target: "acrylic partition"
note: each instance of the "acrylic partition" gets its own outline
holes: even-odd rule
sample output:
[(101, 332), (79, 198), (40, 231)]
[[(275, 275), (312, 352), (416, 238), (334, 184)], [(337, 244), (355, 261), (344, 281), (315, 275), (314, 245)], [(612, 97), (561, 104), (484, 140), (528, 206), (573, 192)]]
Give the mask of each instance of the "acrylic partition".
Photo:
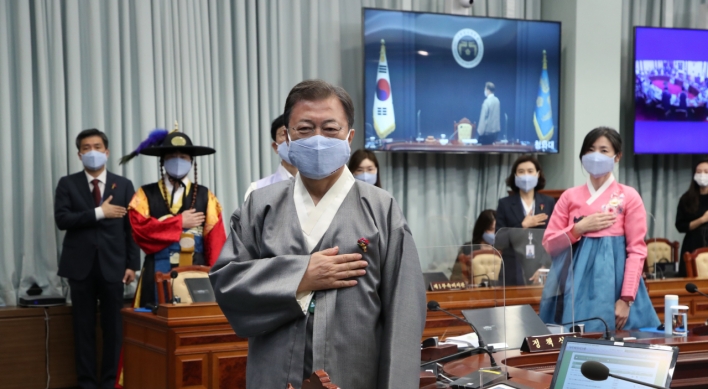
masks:
[[(500, 364), (495, 368), (488, 369), (492, 361), (499, 362), (506, 359), (507, 340), (504, 273), (505, 264), (503, 254), (490, 245), (477, 245), (419, 247), (418, 252), (424, 272), (425, 286), (428, 291), (428, 324), (426, 330), (433, 329), (436, 336), (432, 336), (439, 346), (457, 345), (458, 359), (469, 357), (474, 358), (482, 358), (483, 369), (501, 378), (506, 377), (506, 365)], [(469, 380), (479, 379), (478, 372), (462, 377), (451, 377), (442, 373), (441, 364), (422, 364), (422, 370), (432, 371), (437, 377), (442, 388), (445, 384), (462, 385)], [(488, 294), (490, 306), (486, 306), (478, 300), (478, 291), (483, 291)]]
[(664, 238), (656, 236), (654, 232), (656, 229), (656, 222), (655, 218), (652, 214), (647, 212), (647, 233), (646, 237), (647, 251), (647, 257), (645, 262), (644, 271), (647, 280), (674, 278), (678, 277), (679, 264), (680, 260), (679, 256), (678, 247), (674, 247), (671, 242)]
[[(543, 322), (547, 324), (552, 332), (570, 332), (574, 328), (577, 317), (575, 310), (575, 299), (579, 297), (575, 295), (573, 251), (571, 240), (566, 233), (560, 233), (547, 236), (544, 242), (545, 230), (536, 228), (501, 228), (495, 235), (494, 247), (503, 257), (504, 273), (500, 275), (507, 290), (505, 294), (509, 296), (513, 293), (520, 296), (529, 289), (536, 290), (534, 303), (538, 303), (537, 307), (533, 304)], [(513, 301), (523, 304), (524, 298), (518, 298)]]

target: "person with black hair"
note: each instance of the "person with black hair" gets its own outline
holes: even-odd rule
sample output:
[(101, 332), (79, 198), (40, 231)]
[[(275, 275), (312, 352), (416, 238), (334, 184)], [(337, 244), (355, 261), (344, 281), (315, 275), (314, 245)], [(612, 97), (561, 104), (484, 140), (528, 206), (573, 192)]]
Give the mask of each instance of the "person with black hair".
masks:
[(683, 277), (687, 276), (686, 268), (684, 260), (684, 254), (703, 247), (708, 247), (708, 159), (702, 159), (694, 165), (694, 176), (687, 191), (680, 198), (677, 210), (676, 217), (675, 226), (680, 233), (685, 233), (684, 239), (681, 248), (679, 259), (679, 271), (678, 276)]
[(271, 135), (272, 141), (271, 146), (274, 151), (282, 159), (275, 173), (261, 179), (250, 184), (243, 200), (246, 201), (252, 191), (281, 181), (294, 178), (298, 171), (296, 167), (291, 164), (288, 153), (288, 144), (286, 141), (287, 135), (287, 131), (284, 119), (284, 115), (280, 115), (271, 123)]
[[(609, 324), (610, 330), (635, 329), (658, 326), (660, 322), (648, 294), (642, 275), (647, 252), (645, 240), (647, 229), (647, 214), (641, 197), (634, 188), (616, 182), (613, 173), (615, 165), (622, 158), (622, 139), (617, 131), (607, 127), (598, 127), (587, 134), (583, 142), (579, 156), (583, 167), (591, 175), (586, 184), (567, 189), (558, 200), (543, 237), (543, 245), (554, 258), (542, 296), (539, 315), (547, 323), (566, 323), (579, 318), (601, 317)], [(586, 331), (597, 331), (603, 329), (601, 323), (586, 323)], [(573, 293), (568, 293), (565, 285), (572, 285)], [(569, 244), (573, 245), (572, 253), (568, 248)]]
[[(60, 258), (58, 275), (68, 279), (71, 294), (77, 379), (79, 388), (112, 388), (115, 380), (122, 340), (122, 322), (120, 311), (123, 307), (124, 286), (132, 282), (140, 265), (139, 249), (132, 237), (130, 223), (126, 215), (126, 208), (134, 193), (132, 181), (107, 171), (106, 162), (110, 155), (108, 137), (98, 129), (89, 129), (81, 132), (76, 139), (77, 154), (84, 166), (84, 170), (61, 178), (57, 186), (54, 212), (57, 228), (66, 232)], [(101, 376), (96, 378), (96, 312), (99, 308), (103, 338)]]
[[(546, 180), (538, 160), (533, 155), (522, 155), (514, 163), (510, 173), (506, 180), (506, 185), (513, 191), (510, 195), (499, 200), (497, 211), (496, 231), (503, 230), (511, 234), (509, 238), (510, 248), (514, 249), (516, 255), (505, 255), (505, 276), (507, 285), (520, 285), (539, 282), (539, 269), (550, 267), (550, 259), (545, 254), (541, 247), (535, 249), (533, 257), (526, 256), (526, 247), (529, 243), (528, 234), (521, 234), (521, 229), (531, 228), (538, 229), (545, 229), (555, 205), (555, 200), (551, 197), (537, 192), (545, 187)], [(530, 244), (541, 244), (540, 240)]]
[(359, 149), (352, 154), (349, 160), (348, 167), (356, 179), (366, 182), (379, 188), (382, 188), (381, 183), (379, 167), (379, 163), (374, 152), (364, 149)]
[[(140, 154), (159, 157), (160, 181), (140, 187), (129, 204), (128, 213), (132, 225), (134, 238), (146, 255), (138, 286), (134, 305), (142, 307), (157, 303), (154, 275), (158, 271), (168, 274), (172, 268), (179, 266), (200, 265), (213, 266), (226, 240), (225, 231), (221, 213), (221, 206), (215, 195), (207, 188), (198, 184), (196, 157), (215, 153), (214, 149), (202, 146), (195, 146), (187, 135), (176, 129), (168, 134), (166, 130), (153, 130), (147, 140), (143, 141), (137, 149), (122, 159), (121, 164)], [(194, 184), (189, 180), (188, 174), (194, 166)]]
[(256, 190), (231, 217), (229, 238), (210, 274), (216, 300), (237, 335), (249, 339), (246, 389), (267, 388), (286, 388), (289, 382), (296, 388), (315, 371), (325, 369), (331, 379), (343, 388), (404, 389), (418, 387), (420, 372), (420, 342), (425, 324), (426, 302), (424, 283), (417, 250), (407, 223), (395, 199), (386, 191), (354, 178), (347, 166), (354, 134), (354, 103), (344, 89), (321, 80), (305, 80), (293, 87), (286, 100), (284, 110), (288, 130), (289, 158), (298, 169), (297, 177)]
[(464, 243), (460, 248), (453, 267), (450, 278), (451, 281), (461, 281), (470, 282), (469, 271), (469, 258), (465, 259), (464, 256), (470, 256), (473, 250), (473, 246), (483, 246), (481, 245), (493, 246), (495, 238), (496, 216), (496, 211), (492, 209), (487, 209), (480, 213), (473, 227), (472, 240)]

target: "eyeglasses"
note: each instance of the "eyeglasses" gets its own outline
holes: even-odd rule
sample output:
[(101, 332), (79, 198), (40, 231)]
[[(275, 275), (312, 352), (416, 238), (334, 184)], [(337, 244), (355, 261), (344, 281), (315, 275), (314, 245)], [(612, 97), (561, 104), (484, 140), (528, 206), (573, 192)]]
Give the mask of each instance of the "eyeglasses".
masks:
[[(326, 137), (337, 137), (343, 128), (343, 127), (336, 123), (328, 123), (320, 126), (322, 134)], [(313, 127), (312, 125), (308, 124), (302, 124), (297, 126), (289, 129), (298, 133), (302, 137), (308, 137), (313, 136), (316, 132), (317, 127)]]

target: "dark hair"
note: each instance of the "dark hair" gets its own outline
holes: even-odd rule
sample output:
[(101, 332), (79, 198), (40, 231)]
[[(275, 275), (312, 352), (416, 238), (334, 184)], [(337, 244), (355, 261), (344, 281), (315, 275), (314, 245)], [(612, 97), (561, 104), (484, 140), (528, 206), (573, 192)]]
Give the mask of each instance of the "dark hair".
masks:
[(76, 146), (79, 151), (81, 150), (81, 143), (83, 139), (94, 136), (99, 136), (102, 140), (105, 148), (108, 149), (109, 145), (108, 139), (105, 133), (97, 129), (88, 129), (81, 131), (78, 135), (76, 139)]
[(322, 80), (314, 80), (306, 80), (299, 83), (292, 88), (286, 100), (284, 111), (284, 125), (289, 126), (290, 116), (293, 108), (298, 102), (305, 101), (321, 101), (335, 95), (339, 100), (347, 117), (348, 125), (351, 130), (354, 124), (354, 108), (352, 100), (348, 93), (343, 88), (328, 83)]
[(622, 153), (622, 141), (619, 133), (614, 129), (602, 126), (594, 129), (587, 134), (584, 139), (580, 152), (579, 157), (581, 161), (583, 156), (588, 153), (596, 141), (601, 137), (606, 137), (611, 144), (615, 151), (615, 155), (618, 155)]
[(495, 90), (495, 85), (491, 82), (486, 82), (485, 87), (485, 89), (489, 90), (490, 92), (494, 92)]
[(518, 187), (515, 182), (516, 171), (519, 165), (526, 162), (532, 162), (539, 173), (538, 180), (535, 190), (542, 190), (545, 186), (546, 181), (542, 170), (539, 162), (534, 156), (530, 155), (524, 155), (517, 158), (512, 167), (510, 175), (506, 178), (506, 184), (514, 193), (519, 193), (520, 189)]
[(278, 129), (286, 125), (284, 118), (284, 115), (280, 114), (282, 115), (279, 116), (272, 122), (271, 127), (271, 137), (274, 142), (276, 141), (277, 133)]
[(348, 166), (349, 170), (353, 173), (361, 164), (365, 159), (371, 160), (374, 164), (377, 170), (377, 178), (375, 186), (381, 188), (380, 174), (380, 170), (378, 161), (374, 153), (371, 151), (363, 149), (359, 149), (352, 154), (349, 161)]
[(472, 244), (484, 244), (483, 237), (484, 232), (490, 229), (492, 225), (496, 219), (496, 211), (492, 209), (488, 209), (481, 212), (477, 219), (473, 228), (472, 240)]
[[(693, 178), (690, 183), (689, 188), (681, 197), (679, 203), (682, 204), (685, 211), (692, 214), (698, 212), (700, 203), (699, 205), (700, 187)], [(703, 163), (708, 163), (708, 158), (703, 158), (697, 162), (693, 166), (693, 170), (694, 176), (696, 170), (698, 166)]]

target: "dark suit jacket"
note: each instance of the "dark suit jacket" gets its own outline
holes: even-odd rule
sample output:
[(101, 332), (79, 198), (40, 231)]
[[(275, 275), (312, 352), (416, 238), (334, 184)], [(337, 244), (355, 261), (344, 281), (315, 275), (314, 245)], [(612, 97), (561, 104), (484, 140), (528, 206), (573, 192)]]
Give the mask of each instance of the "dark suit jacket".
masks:
[[(59, 276), (75, 280), (82, 280), (87, 277), (96, 258), (104, 278), (110, 282), (122, 282), (126, 269), (139, 270), (140, 262), (139, 249), (133, 238), (128, 216), (118, 219), (110, 219), (96, 220), (94, 202), (85, 172), (81, 172), (61, 178), (56, 189), (55, 202), (55, 221), (59, 230), (66, 230), (58, 271)], [(113, 196), (111, 204), (127, 207), (134, 194), (134, 188), (131, 181), (123, 177), (107, 172), (106, 182), (103, 195), (103, 199)]]
[(667, 110), (671, 108), (671, 93), (670, 93), (667, 91), (663, 91), (662, 94), (662, 104), (664, 109)]
[[(525, 216), (521, 198), (518, 193), (513, 193), (507, 197), (500, 199), (496, 213), (496, 225), (497, 233), (494, 247), (501, 251), (507, 273), (505, 275), (507, 285), (524, 285), (537, 269), (541, 266), (550, 267), (551, 259), (542, 246), (543, 231), (534, 232), (535, 257), (531, 259), (526, 258), (526, 246), (529, 242), (527, 230), (522, 230), (522, 223)], [(536, 230), (543, 229), (548, 225), (556, 202), (552, 197), (538, 193), (535, 193), (535, 215), (545, 213), (550, 217), (545, 221), (545, 225), (533, 228)]]
[[(496, 215), (496, 229), (507, 228), (522, 228), (522, 223), (525, 216), (521, 198), (517, 192), (499, 200)], [(547, 214), (550, 217), (546, 221), (544, 226), (536, 227), (545, 229), (549, 222), (555, 205), (555, 201), (552, 197), (539, 193), (535, 193), (535, 209), (534, 213), (537, 215), (543, 213)]]

